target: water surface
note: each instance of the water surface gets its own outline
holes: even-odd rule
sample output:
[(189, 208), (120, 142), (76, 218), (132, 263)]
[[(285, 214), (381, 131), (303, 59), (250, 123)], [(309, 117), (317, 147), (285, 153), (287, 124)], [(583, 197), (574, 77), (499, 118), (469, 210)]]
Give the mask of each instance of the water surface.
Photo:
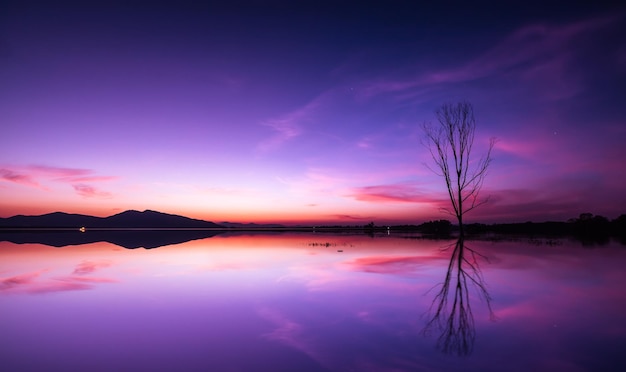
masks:
[(115, 371), (136, 370), (169, 371), (500, 371), (557, 370), (561, 371), (624, 370), (622, 350), (626, 342), (626, 248), (614, 243), (591, 249), (569, 240), (467, 241), (460, 247), (452, 240), (407, 239), (403, 237), (288, 233), (284, 234), (221, 235), (153, 249), (127, 249), (105, 242), (59, 247), (30, 243), (0, 242), (0, 367), (12, 371)]

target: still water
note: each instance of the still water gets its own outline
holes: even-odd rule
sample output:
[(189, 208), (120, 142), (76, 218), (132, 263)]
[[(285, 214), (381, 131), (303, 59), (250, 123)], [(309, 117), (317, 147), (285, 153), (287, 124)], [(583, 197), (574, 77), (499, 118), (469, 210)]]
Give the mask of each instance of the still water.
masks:
[(286, 233), (282, 234), (219, 235), (151, 249), (127, 249), (105, 241), (59, 247), (34, 243), (0, 242), (0, 367), (4, 371), (501, 371), (625, 371), (626, 312), (626, 247), (615, 243), (589, 248), (570, 240), (465, 241), (417, 239), (413, 237)]

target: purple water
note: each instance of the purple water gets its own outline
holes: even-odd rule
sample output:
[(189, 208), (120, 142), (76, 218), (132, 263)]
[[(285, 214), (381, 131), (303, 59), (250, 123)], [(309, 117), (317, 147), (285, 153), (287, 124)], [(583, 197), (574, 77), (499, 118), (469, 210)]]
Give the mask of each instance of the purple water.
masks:
[[(575, 241), (510, 241), (506, 242), (466, 241), (460, 286), (457, 260), (452, 262), (447, 304), (439, 296), (455, 248), (454, 241), (339, 235), (294, 234), (268, 235), (219, 236), (153, 249), (125, 249), (106, 242), (58, 248), (43, 245), (0, 242), (0, 369), (4, 371), (466, 371), (550, 371), (625, 370), (626, 364), (622, 356), (626, 338), (626, 248), (616, 243), (588, 248)], [(442, 304), (440, 317), (434, 316)]]

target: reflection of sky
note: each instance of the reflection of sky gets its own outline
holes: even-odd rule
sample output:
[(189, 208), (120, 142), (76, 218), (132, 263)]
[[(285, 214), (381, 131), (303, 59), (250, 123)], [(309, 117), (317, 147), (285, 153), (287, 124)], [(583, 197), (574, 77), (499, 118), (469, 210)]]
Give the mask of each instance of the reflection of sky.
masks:
[(0, 364), (15, 370), (87, 369), (216, 370), (394, 371), (431, 370), (606, 370), (620, 361), (618, 346), (626, 342), (626, 294), (621, 285), (626, 277), (622, 269), (626, 261), (626, 253), (615, 245), (589, 250), (569, 241), (560, 246), (532, 245), (522, 242), (468, 242), (470, 247), (488, 256), (490, 261), (480, 261), (498, 321), (491, 322), (485, 305), (476, 297), (472, 303), (477, 337), (473, 355), (463, 358), (445, 356), (435, 350), (433, 337), (423, 337), (424, 316), (433, 298), (429, 289), (443, 280), (449, 252), (439, 250), (450, 242), (388, 238), (298, 234), (218, 237), (150, 250), (125, 250), (106, 243), (56, 248), (27, 244), (0, 243), (0, 342)]

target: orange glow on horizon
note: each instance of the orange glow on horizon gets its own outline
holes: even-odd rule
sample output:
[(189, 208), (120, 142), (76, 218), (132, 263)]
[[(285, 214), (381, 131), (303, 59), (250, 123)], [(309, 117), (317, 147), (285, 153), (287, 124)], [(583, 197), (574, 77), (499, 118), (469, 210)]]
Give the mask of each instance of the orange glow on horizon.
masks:
[(179, 215), (191, 218), (210, 221), (218, 224), (222, 222), (241, 223), (300, 225), (338, 224), (343, 225), (361, 225), (373, 222), (378, 225), (391, 224), (406, 224), (419, 223), (429, 220), (447, 218), (447, 216), (416, 210), (408, 210), (403, 213), (391, 213), (383, 209), (377, 213), (371, 210), (367, 213), (351, 215), (332, 214), (321, 212), (316, 213), (298, 212), (287, 213), (279, 211), (271, 213), (258, 212), (254, 213), (237, 212), (223, 213), (213, 213), (184, 208), (176, 209), (144, 208), (109, 208), (76, 206), (72, 208), (52, 208), (48, 206), (36, 206), (30, 205), (17, 207), (0, 205), (0, 217), (8, 218), (17, 215), (39, 215), (57, 212), (63, 212), (73, 214), (80, 214), (101, 217), (106, 217), (120, 213), (127, 210), (137, 210), (142, 211), (148, 209), (164, 213)]

